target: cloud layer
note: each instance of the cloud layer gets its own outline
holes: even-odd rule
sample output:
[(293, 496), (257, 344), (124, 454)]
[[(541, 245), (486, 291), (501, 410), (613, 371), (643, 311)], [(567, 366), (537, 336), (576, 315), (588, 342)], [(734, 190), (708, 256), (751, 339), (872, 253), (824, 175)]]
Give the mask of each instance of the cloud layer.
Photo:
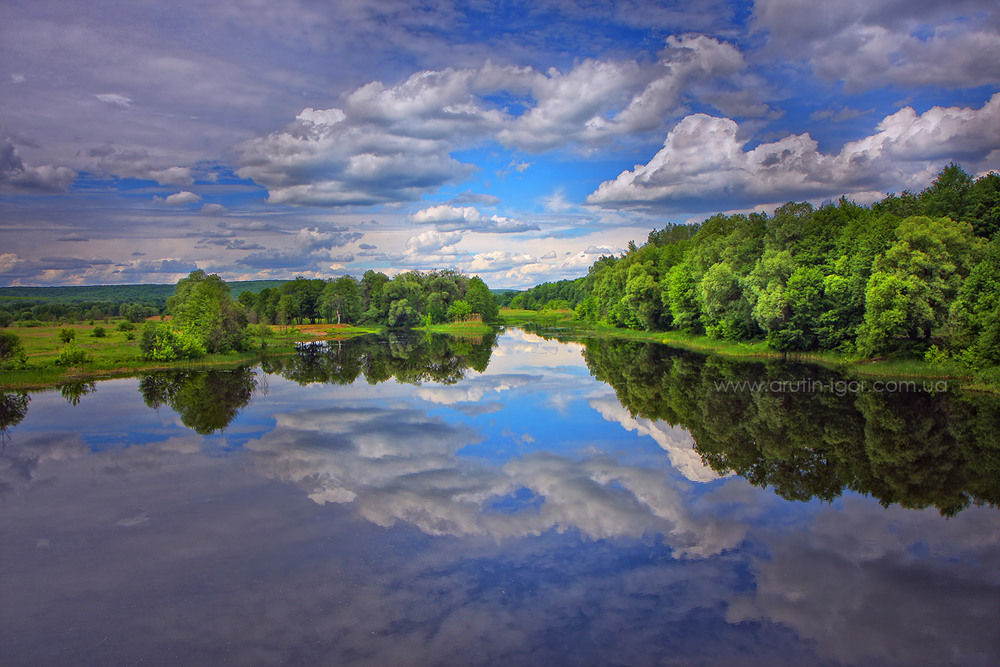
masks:
[[(832, 7), (801, 0), (683, 3), (546, 1), (496, 5), (298, 0), (286, 3), (177, 0), (166, 15), (123, 0), (104, 0), (98, 10), (84, 11), (56, 0), (0, 8), (0, 248), (5, 256), (2, 284), (47, 284), (169, 280), (157, 267), (192, 265), (234, 280), (441, 268), (480, 272), (494, 287), (521, 287), (584, 274), (588, 247), (618, 251), (666, 222), (698, 221), (720, 211), (766, 210), (790, 200), (850, 198), (863, 202), (906, 188), (920, 190), (952, 160), (976, 175), (1000, 168), (995, 97), (1000, 91), (1000, 14), (989, 0), (959, 0), (949, 3), (850, 0)], [(308, 248), (292, 240), (304, 228), (341, 235), (325, 247)]]

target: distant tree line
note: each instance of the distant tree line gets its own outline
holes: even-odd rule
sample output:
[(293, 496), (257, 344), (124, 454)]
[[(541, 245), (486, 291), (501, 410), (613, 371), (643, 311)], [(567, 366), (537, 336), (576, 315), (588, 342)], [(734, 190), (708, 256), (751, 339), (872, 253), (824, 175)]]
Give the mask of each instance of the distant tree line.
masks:
[(586, 278), (543, 283), (523, 291), (505, 291), (498, 295), (497, 299), (500, 306), (518, 309), (536, 310), (567, 309), (575, 308), (587, 295), (585, 288)]
[[(841, 350), (869, 357), (903, 352), (923, 354), (930, 358), (956, 357), (975, 367), (1000, 365), (1000, 176), (993, 172), (975, 180), (957, 164), (951, 164), (922, 192), (893, 194), (868, 207), (844, 199), (815, 208), (808, 203), (786, 203), (769, 216), (763, 213), (712, 216), (700, 225), (670, 225), (650, 233), (644, 245), (631, 244), (619, 257), (603, 256), (591, 266), (585, 279), (546, 286), (550, 294), (580, 294), (575, 313), (585, 320), (634, 329), (686, 331), (734, 341), (764, 339), (776, 350)], [(529, 289), (522, 303), (536, 294)]]
[(0, 301), (0, 327), (8, 327), (17, 323), (23, 326), (39, 325), (46, 323), (68, 323), (80, 321), (101, 321), (115, 317), (121, 317), (136, 323), (161, 313), (162, 306), (145, 302), (128, 302), (116, 303), (101, 301), (85, 301), (77, 303), (45, 302), (29, 301), (12, 299)]
[(378, 324), (393, 327), (407, 327), (475, 319), (490, 324), (499, 322), (499, 307), (495, 297), (480, 278), (465, 276), (449, 270), (402, 273), (391, 279), (383, 273), (368, 270), (359, 280), (350, 275), (330, 280), (297, 278), (275, 288), (265, 289), (256, 294), (244, 292), (237, 299), (252, 322), (279, 325), (289, 325), (322, 321), (341, 324)]
[[(134, 285), (63, 286), (41, 287), (0, 287), (0, 327), (7, 327), (17, 323), (22, 326), (85, 321), (102, 321), (112, 318), (120, 317), (136, 323), (165, 312), (167, 299), (174, 293), (175, 284), (144, 284)], [(259, 291), (267, 287), (278, 286), (288, 281), (274, 280), (229, 282), (229, 286), (234, 297), (245, 291)]]

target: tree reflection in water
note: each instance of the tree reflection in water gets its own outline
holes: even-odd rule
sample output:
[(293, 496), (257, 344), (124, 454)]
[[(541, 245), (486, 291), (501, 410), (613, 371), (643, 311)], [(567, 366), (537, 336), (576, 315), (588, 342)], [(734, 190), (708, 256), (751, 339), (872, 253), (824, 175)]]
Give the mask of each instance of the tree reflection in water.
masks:
[(453, 384), (464, 378), (468, 368), (484, 371), (496, 342), (496, 334), (473, 339), (437, 335), (423, 336), (406, 335), (366, 336), (344, 341), (326, 341), (317, 344), (301, 345), (297, 355), (269, 359), (262, 363), (260, 375), (249, 367), (234, 370), (166, 371), (140, 375), (139, 388), (146, 405), (155, 409), (167, 404), (181, 416), (181, 422), (203, 436), (224, 429), (255, 396), (266, 390), (266, 374), (277, 374), (301, 384), (313, 383), (350, 384), (363, 375), (368, 383), (375, 384), (395, 378), (399, 382), (419, 384), (425, 381)]
[(496, 344), (496, 334), (492, 332), (484, 336), (472, 338), (442, 335), (389, 334), (384, 336), (366, 336), (344, 341), (334, 341), (302, 346), (297, 356), (270, 360), (263, 366), (268, 373), (276, 373), (301, 384), (314, 383), (350, 384), (362, 376), (372, 385), (394, 379), (402, 383), (415, 384), (430, 381), (446, 384), (454, 384), (465, 378), (468, 368), (480, 372), (487, 369), (492, 351)]
[[(834, 500), (847, 489), (871, 496), (883, 503), (912, 508), (936, 507), (943, 515), (952, 516), (971, 504), (1000, 505), (1000, 397), (985, 393), (927, 391), (923, 379), (910, 383), (905, 391), (885, 391), (857, 390), (859, 382), (818, 366), (781, 362), (744, 362), (697, 355), (654, 343), (601, 339), (584, 341), (584, 358), (593, 376), (613, 387), (620, 402), (635, 417), (664, 421), (688, 430), (704, 463), (720, 474), (734, 473), (789, 500)], [(474, 340), (438, 335), (395, 334), (304, 346), (297, 355), (268, 359), (261, 364), (261, 373), (249, 367), (234, 370), (166, 371), (140, 375), (139, 388), (146, 405), (155, 409), (166, 404), (178, 413), (183, 423), (203, 436), (224, 429), (256, 395), (266, 392), (266, 374), (278, 374), (297, 383), (350, 384), (363, 377), (370, 385), (391, 380), (415, 385), (430, 381), (451, 385), (465, 379), (469, 369), (484, 372), (496, 343), (495, 333)], [(9, 429), (24, 419), (30, 398), (26, 392), (0, 393), (0, 434), (5, 441)], [(96, 388), (93, 382), (63, 384), (60, 392), (73, 406)]]
[(25, 418), (30, 400), (30, 396), (25, 392), (0, 392), (0, 446), (5, 446), (6, 442), (9, 437), (9, 429), (18, 424)]
[(84, 396), (94, 393), (97, 389), (97, 383), (94, 381), (87, 381), (77, 380), (59, 386), (60, 393), (70, 404), (74, 406), (78, 405)]
[(705, 463), (721, 474), (736, 473), (759, 487), (771, 486), (782, 498), (804, 501), (814, 498), (830, 501), (849, 489), (877, 498), (884, 506), (896, 503), (908, 508), (936, 507), (943, 515), (952, 516), (970, 504), (1000, 505), (1000, 396), (967, 392), (934, 392), (935, 382), (885, 383), (897, 391), (874, 391), (874, 379), (864, 385), (821, 367), (783, 362), (750, 363), (696, 355), (657, 344), (612, 340), (587, 340), (584, 356), (593, 376), (612, 386), (622, 404), (635, 416), (662, 420), (689, 430)]
[(266, 386), (256, 372), (250, 366), (232, 370), (167, 371), (141, 375), (139, 382), (139, 389), (147, 406), (156, 409), (165, 404), (170, 406), (180, 416), (182, 423), (202, 435), (208, 435), (226, 427), (250, 401), (257, 392), (264, 391)]

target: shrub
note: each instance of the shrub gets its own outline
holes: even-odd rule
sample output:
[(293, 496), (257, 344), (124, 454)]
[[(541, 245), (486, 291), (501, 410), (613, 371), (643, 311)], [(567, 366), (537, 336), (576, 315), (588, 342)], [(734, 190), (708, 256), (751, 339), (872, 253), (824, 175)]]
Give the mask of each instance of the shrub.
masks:
[(131, 331), (135, 329), (135, 324), (128, 320), (124, 320), (118, 324), (116, 328), (117, 331), (123, 331), (121, 332)]
[(194, 358), (203, 356), (207, 353), (204, 344), (196, 337), (190, 333), (173, 329), (169, 324), (148, 322), (143, 328), (139, 341), (139, 348), (144, 359), (158, 361), (168, 361), (180, 358)]
[(75, 339), (76, 332), (74, 329), (62, 328), (59, 333), (59, 339), (65, 344), (69, 343)]
[(924, 361), (933, 364), (940, 364), (946, 362), (948, 359), (948, 354), (946, 350), (939, 349), (936, 345), (931, 345), (926, 351), (924, 355)]
[(60, 366), (70, 366), (77, 365), (89, 362), (93, 358), (86, 351), (72, 344), (68, 344), (63, 347), (54, 363)]
[(97, 338), (101, 338), (106, 337), (107, 333), (105, 328), (101, 326), (98, 326), (93, 329), (92, 335)]
[(448, 318), (453, 321), (463, 321), (468, 318), (472, 311), (470, 306), (465, 300), (456, 300), (450, 306), (447, 313)]
[(0, 331), (0, 368), (5, 369), (10, 369), (22, 367), (26, 365), (27, 359), (22, 342), (18, 336), (12, 332)]

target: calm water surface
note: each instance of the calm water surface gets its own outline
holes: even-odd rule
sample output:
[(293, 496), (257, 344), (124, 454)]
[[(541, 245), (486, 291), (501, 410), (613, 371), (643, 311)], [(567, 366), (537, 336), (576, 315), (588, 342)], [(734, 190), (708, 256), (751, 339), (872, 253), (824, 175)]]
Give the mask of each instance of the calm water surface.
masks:
[(614, 342), (565, 343), (514, 330), (496, 340), (374, 339), (307, 351), (302, 357), (239, 371), (159, 374), (2, 398), (3, 447), (0, 470), (0, 665), (220, 664), (305, 665), (999, 664), (1000, 600), (1000, 411), (995, 397), (953, 394), (939, 386), (861, 387), (812, 368), (708, 360), (655, 345)]

